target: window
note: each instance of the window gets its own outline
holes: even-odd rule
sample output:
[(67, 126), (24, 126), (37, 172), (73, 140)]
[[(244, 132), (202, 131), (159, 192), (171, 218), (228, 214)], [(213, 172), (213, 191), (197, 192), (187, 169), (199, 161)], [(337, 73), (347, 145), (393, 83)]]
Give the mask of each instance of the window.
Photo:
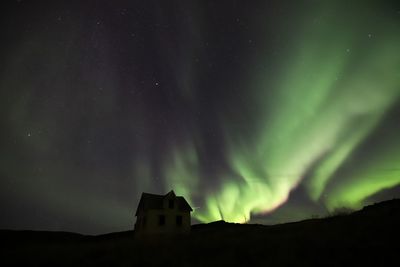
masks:
[(174, 200), (169, 200), (169, 208), (172, 209), (174, 208)]
[(159, 215), (159, 225), (161, 226), (165, 225), (165, 215)]
[(176, 225), (178, 226), (182, 226), (183, 219), (181, 215), (177, 215), (179, 216), (176, 216)]

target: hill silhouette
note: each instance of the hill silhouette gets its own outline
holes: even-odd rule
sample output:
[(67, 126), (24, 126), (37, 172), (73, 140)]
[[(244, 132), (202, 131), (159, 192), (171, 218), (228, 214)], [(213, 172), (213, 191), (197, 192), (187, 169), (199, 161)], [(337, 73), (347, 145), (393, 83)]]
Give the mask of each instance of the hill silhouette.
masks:
[(32, 266), (179, 266), (214, 266), (219, 265), (242, 266), (289, 266), (346, 266), (350, 265), (385, 266), (396, 266), (399, 249), (400, 199), (394, 199), (372, 205), (350, 214), (269, 226), (250, 224), (237, 224), (220, 221), (207, 224), (193, 225), (191, 235), (171, 238), (160, 238), (148, 240), (137, 240), (133, 238), (133, 231), (121, 232), (95, 236), (91, 236), (65, 232), (23, 231), (1, 230), (0, 235), (2, 246), (0, 261), (1, 266), (19, 265)]

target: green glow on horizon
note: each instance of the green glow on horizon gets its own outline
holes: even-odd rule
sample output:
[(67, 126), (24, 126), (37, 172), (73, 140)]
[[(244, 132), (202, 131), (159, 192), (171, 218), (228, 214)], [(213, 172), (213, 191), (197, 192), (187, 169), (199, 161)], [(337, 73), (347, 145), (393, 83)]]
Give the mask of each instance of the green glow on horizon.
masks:
[[(285, 203), (293, 189), (303, 182), (312, 200), (319, 201), (322, 193), (326, 193), (331, 196), (322, 202), (330, 209), (343, 205), (350, 207), (356, 206), (364, 199), (379, 191), (399, 184), (400, 176), (392, 175), (373, 180), (367, 173), (356, 175), (341, 183), (330, 192), (326, 192), (328, 183), (346, 160), (373, 130), (400, 94), (400, 56), (397, 52), (400, 42), (400, 37), (384, 22), (377, 30), (381, 37), (372, 39), (360, 29), (360, 25), (369, 19), (366, 14), (355, 23), (345, 28), (340, 17), (333, 11), (324, 11), (321, 22), (317, 24), (305, 24), (299, 41), (295, 42), (283, 60), (276, 79), (272, 82), (261, 75), (250, 86), (254, 93), (254, 101), (260, 113), (253, 116), (259, 121), (260, 130), (253, 134), (253, 138), (235, 133), (235, 127), (224, 121), (227, 159), (232, 171), (223, 174), (223, 182), (217, 189), (206, 193), (204, 206), (194, 212), (194, 216), (201, 221), (208, 222), (222, 219), (233, 222), (244, 222), (249, 220), (253, 214), (270, 212)], [(171, 171), (170, 177), (187, 177), (182, 180), (170, 180), (170, 186), (175, 186), (183, 194), (191, 196), (196, 189), (193, 180), (198, 181), (200, 174), (192, 174), (196, 167), (192, 156), (193, 152), (184, 152), (180, 157), (177, 153), (172, 160), (175, 172)], [(269, 88), (276, 88), (272, 97)], [(184, 158), (189, 161), (186, 165)]]
[(361, 208), (364, 204), (365, 199), (381, 191), (382, 190), (391, 188), (400, 184), (400, 170), (399, 166), (400, 156), (400, 144), (397, 143), (386, 149), (384, 155), (378, 154), (373, 156), (370, 164), (366, 164), (363, 169), (354, 170), (351, 176), (346, 179), (341, 183), (336, 185), (330, 192), (327, 198), (326, 202), (328, 209), (332, 211), (337, 208), (346, 207), (357, 209)]

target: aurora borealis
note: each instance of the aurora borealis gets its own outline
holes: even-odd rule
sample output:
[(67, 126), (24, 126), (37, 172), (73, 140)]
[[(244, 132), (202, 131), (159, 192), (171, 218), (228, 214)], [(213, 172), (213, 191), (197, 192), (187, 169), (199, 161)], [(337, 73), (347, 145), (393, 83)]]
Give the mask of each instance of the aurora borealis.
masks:
[(165, 193), (172, 189), (192, 203), (194, 222), (208, 222), (222, 219), (233, 222), (278, 223), (328, 214), (343, 208), (357, 209), (372, 202), (400, 196), (400, 1), (253, 1), (167, 1), (2, 1), (0, 28), (2, 32), (0, 86), (1, 156), (0, 160), (1, 228), (65, 230), (92, 233), (126, 230), (133, 227), (135, 210), (142, 192)]

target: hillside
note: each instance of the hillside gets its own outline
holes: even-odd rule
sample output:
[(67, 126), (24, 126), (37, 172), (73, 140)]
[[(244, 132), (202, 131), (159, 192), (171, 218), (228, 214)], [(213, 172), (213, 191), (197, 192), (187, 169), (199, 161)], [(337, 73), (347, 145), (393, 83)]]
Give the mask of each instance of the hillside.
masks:
[(374, 204), (351, 214), (270, 226), (246, 224), (246, 225), (217, 222), (192, 226), (192, 232), (189, 236), (176, 238), (140, 241), (133, 239), (133, 231), (122, 232), (96, 236), (91, 236), (62, 232), (46, 232), (1, 230), (0, 235), (3, 245), (0, 265), (5, 266), (21, 264), (28, 266), (48, 265), (57, 266), (90, 266), (94, 265), (121, 266), (214, 266), (218, 265), (243, 266), (259, 265), (280, 266), (294, 265), (299, 266), (332, 266), (357, 265), (392, 266), (399, 250), (400, 200), (396, 199)]

